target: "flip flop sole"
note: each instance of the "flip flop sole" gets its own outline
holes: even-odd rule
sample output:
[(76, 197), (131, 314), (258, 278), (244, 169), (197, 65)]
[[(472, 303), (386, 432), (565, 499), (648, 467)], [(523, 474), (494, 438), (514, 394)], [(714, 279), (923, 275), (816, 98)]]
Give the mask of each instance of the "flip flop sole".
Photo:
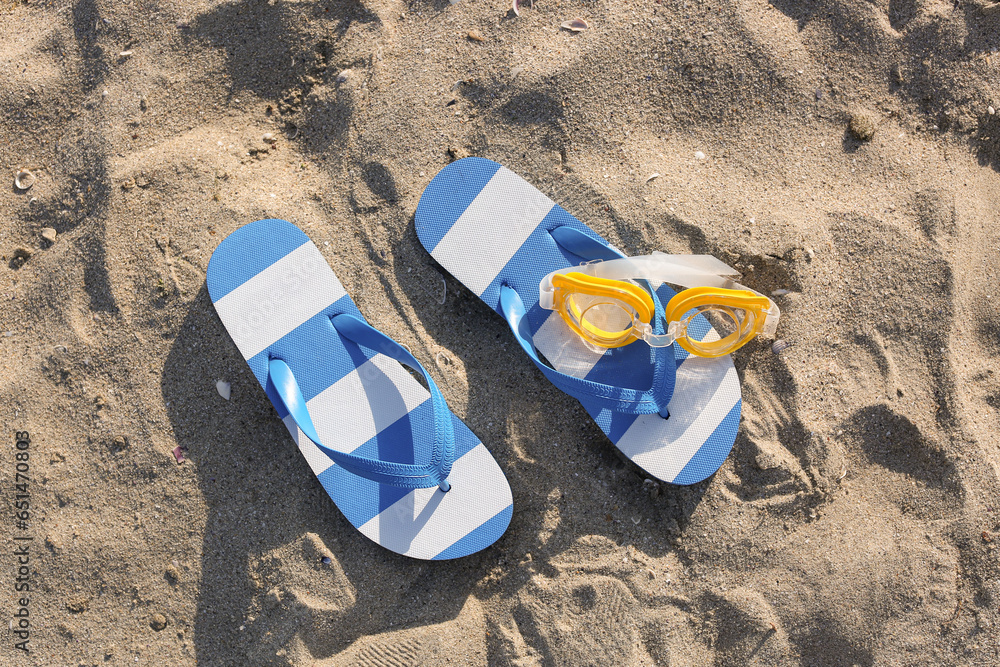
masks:
[[(639, 389), (649, 388), (652, 375), (652, 355), (649, 346), (635, 344), (598, 353), (590, 349), (569, 329), (558, 314), (538, 307), (538, 284), (542, 277), (553, 270), (580, 264), (584, 260), (558, 245), (548, 231), (561, 226), (573, 227), (605, 245), (611, 245), (515, 173), (484, 158), (464, 158), (444, 167), (426, 188), (416, 210), (416, 231), (424, 247), (444, 268), (500, 313), (500, 287), (505, 284), (515, 289), (523, 301), (536, 347), (558, 371), (602, 383)], [(677, 484), (692, 484), (707, 478), (720, 467), (731, 450), (738, 429), (741, 407), (740, 383), (731, 358), (706, 359), (694, 357), (675, 344), (674, 349), (677, 372), (674, 393), (668, 406), (670, 419), (652, 415), (626, 415), (581, 402), (609, 438), (631, 460), (657, 478)], [(692, 336), (704, 340), (719, 339), (705, 317), (698, 316), (691, 327)], [(663, 284), (656, 291), (664, 304), (676, 293)]]
[(455, 458), (449, 478), (451, 490), (446, 493), (434, 488), (408, 490), (358, 477), (335, 464), (302, 433), (267, 379), (270, 355), (283, 359), (295, 375), (322, 444), (337, 451), (401, 463), (427, 460), (434, 440), (433, 412), (429, 392), (395, 360), (341, 338), (329, 319), (343, 312), (364, 319), (317, 248), (300, 229), (283, 220), (260, 220), (234, 231), (214, 252), (207, 270), (208, 289), (219, 316), (327, 493), (352, 525), (380, 545), (401, 554), (422, 559), (449, 559), (471, 554), (492, 544), (505, 532), (512, 514), (512, 496), (507, 480), (491, 454), (461, 420), (452, 415), (455, 437)]

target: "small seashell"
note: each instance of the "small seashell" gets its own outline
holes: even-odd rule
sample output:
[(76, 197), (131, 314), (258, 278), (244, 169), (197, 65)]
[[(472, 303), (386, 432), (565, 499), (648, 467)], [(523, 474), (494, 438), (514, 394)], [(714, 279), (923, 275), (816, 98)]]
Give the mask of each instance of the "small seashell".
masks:
[(444, 277), (439, 274), (441, 285), (440, 298), (439, 296), (438, 302), (440, 305), (444, 305), (446, 301), (447, 295), (447, 283)]
[(120, 52), (119, 55), (121, 57), (127, 57), (133, 55), (133, 50), (129, 49), (130, 50), (125, 50)]
[(273, 144), (277, 141), (273, 133), (265, 133), (262, 138), (264, 142), (268, 143)]
[(988, 106), (987, 110), (989, 115), (995, 115), (996, 111), (996, 109), (992, 106)]
[(172, 452), (178, 464), (185, 460), (184, 452), (185, 452), (187, 448), (179, 445), (173, 449)]
[(772, 345), (772, 352), (775, 354), (779, 354), (792, 345), (786, 341), (782, 339), (776, 339)]
[(660, 177), (660, 174), (657, 172), (655, 172), (651, 174), (645, 179), (646, 184), (647, 183), (655, 179)]
[(453, 364), (451, 359), (444, 351), (439, 351), (435, 357), (437, 364), (441, 367)]
[(324, 565), (328, 565), (332, 563), (332, 561), (331, 557), (327, 556), (322, 556), (321, 561)]
[(473, 29), (468, 31), (467, 38), (472, 41), (481, 42), (485, 41), (485, 39), (481, 33), (477, 29)]
[[(519, 16), (519, 8), (523, 0), (512, 0), (512, 9), (515, 15)], [(533, 9), (534, 7), (534, 0), (529, 0), (529, 6)]]
[(706, 156), (704, 152), (700, 151), (696, 151), (694, 155), (694, 157), (698, 160), (705, 160)]
[(560, 28), (575, 32), (580, 32), (589, 29), (589, 25), (583, 18), (575, 18), (572, 20), (562, 22)]
[(36, 178), (30, 170), (26, 169), (22, 169), (15, 173), (14, 185), (18, 190), (26, 190), (32, 187), (36, 181)]
[(221, 380), (216, 383), (217, 390), (220, 396), (226, 400), (230, 400), (231, 394), (231, 383)]
[(781, 296), (786, 295), (790, 293), (789, 290), (785, 289), (776, 289), (771, 292), (772, 297), (773, 296)]
[(344, 69), (337, 75), (335, 80), (337, 84), (346, 82), (352, 74), (352, 69)]
[(50, 243), (54, 243), (57, 237), (57, 233), (55, 229), (46, 227), (41, 230), (41, 237), (46, 241)]

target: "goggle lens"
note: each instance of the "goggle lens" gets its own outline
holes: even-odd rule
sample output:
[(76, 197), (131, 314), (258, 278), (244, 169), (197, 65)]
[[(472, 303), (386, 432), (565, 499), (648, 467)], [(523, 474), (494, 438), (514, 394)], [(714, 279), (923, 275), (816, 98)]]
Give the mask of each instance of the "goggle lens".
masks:
[[(755, 335), (756, 316), (754, 311), (741, 308), (711, 304), (697, 307), (686, 317), (682, 320), (684, 335), (678, 338), (677, 342), (688, 351), (699, 356), (714, 357), (725, 355), (739, 348)], [(686, 334), (691, 322), (698, 314), (705, 316), (720, 338), (716, 340), (698, 341)]]
[(620, 345), (631, 337), (637, 315), (636, 311), (622, 301), (601, 296), (573, 293), (566, 297), (567, 313), (583, 337), (596, 345), (607, 347)]

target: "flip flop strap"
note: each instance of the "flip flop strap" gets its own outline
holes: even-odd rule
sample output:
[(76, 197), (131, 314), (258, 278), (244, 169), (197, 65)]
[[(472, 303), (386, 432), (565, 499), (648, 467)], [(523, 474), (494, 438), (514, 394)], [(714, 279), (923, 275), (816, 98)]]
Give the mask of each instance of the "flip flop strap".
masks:
[(343, 337), (422, 372), (430, 391), (433, 411), (435, 438), (430, 462), (423, 465), (390, 462), (337, 451), (323, 445), (315, 429), (299, 385), (287, 364), (280, 359), (270, 358), (268, 366), (270, 380), (301, 431), (332, 461), (349, 472), (376, 482), (404, 488), (427, 488), (439, 485), (446, 492), (450, 486), (447, 481), (454, 458), (454, 433), (450, 410), (432, 378), (410, 352), (359, 318), (343, 313), (330, 319), (334, 327)]
[[(504, 285), (501, 289), (500, 300), (502, 312), (519, 343), (541, 372), (556, 386), (566, 393), (616, 412), (628, 414), (650, 414), (657, 413), (664, 417), (668, 416), (667, 405), (673, 393), (675, 376), (674, 369), (667, 364), (674, 364), (672, 347), (653, 349), (654, 365), (651, 387), (645, 391), (595, 382), (562, 373), (541, 361), (533, 342), (533, 338), (526, 320), (524, 302), (514, 289)], [(617, 250), (571, 226), (560, 226), (549, 231), (550, 236), (564, 249), (587, 261), (620, 259), (626, 257)], [(658, 315), (662, 314), (663, 308), (654, 290), (650, 289)]]
[(566, 393), (615, 412), (630, 414), (648, 414), (657, 413), (667, 418), (667, 404), (672, 394), (674, 375), (667, 372), (662, 357), (673, 348), (656, 348), (652, 386), (645, 391), (600, 383), (562, 373), (542, 362), (535, 348), (526, 317), (526, 311), (522, 299), (513, 288), (505, 285), (501, 288), (500, 299), (502, 311), (511, 329), (522, 348), (540, 371), (556, 386)]

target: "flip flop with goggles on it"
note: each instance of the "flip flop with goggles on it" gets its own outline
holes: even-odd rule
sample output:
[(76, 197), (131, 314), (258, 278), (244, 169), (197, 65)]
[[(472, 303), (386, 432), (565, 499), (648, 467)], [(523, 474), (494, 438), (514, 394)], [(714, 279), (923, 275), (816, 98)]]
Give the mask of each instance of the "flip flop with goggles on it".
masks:
[[(685, 272), (662, 273), (662, 256), (630, 259), (515, 173), (483, 158), (464, 158), (444, 167), (425, 189), (415, 213), (416, 230), (421, 243), (440, 264), (508, 321), (512, 334), (538, 369), (558, 388), (577, 398), (612, 442), (635, 463), (660, 480), (691, 485), (715, 473), (730, 452), (737, 433), (742, 405), (738, 375), (725, 350), (734, 349), (753, 333), (768, 333), (777, 319), (777, 310), (729, 279), (735, 273), (721, 262), (709, 263), (704, 258), (670, 259), (686, 266)], [(734, 321), (733, 330), (718, 333), (700, 310), (709, 305)], [(681, 292), (680, 301), (666, 282), (686, 275), (702, 288), (717, 290), (711, 295), (698, 287)], [(652, 344), (627, 344), (641, 339)], [(664, 303), (670, 305), (670, 325)]]
[[(301, 230), (284, 220), (259, 220), (234, 231), (215, 249), (207, 269), (207, 287), (217, 313), (326, 492), (352, 525), (374, 542), (397, 553), (420, 559), (449, 559), (471, 554), (493, 544), (505, 531), (512, 516), (512, 494), (504, 474), (483, 444), (448, 408), (433, 379), (410, 352), (367, 323), (315, 245)], [(426, 387), (405, 370), (406, 365), (423, 377)], [(303, 483), (289, 476), (288, 483)]]

